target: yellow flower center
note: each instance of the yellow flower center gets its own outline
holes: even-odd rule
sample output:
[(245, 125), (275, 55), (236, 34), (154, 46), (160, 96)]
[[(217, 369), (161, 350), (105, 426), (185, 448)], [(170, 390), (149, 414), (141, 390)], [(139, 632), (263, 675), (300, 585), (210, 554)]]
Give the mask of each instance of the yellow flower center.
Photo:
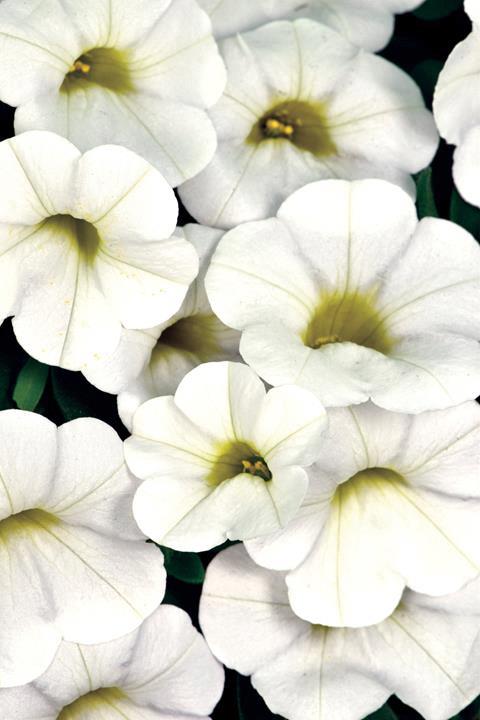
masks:
[(62, 92), (71, 92), (83, 90), (87, 87), (86, 83), (92, 83), (118, 93), (123, 93), (133, 90), (133, 84), (130, 69), (130, 55), (124, 51), (119, 51), (112, 48), (94, 48), (83, 54), (75, 60), (65, 78), (61, 88)]
[(60, 523), (57, 517), (41, 509), (28, 509), (11, 515), (0, 521), (0, 540), (3, 544), (16, 537), (32, 535), (32, 533), (37, 534), (43, 531), (48, 531), (52, 529)]
[(119, 716), (124, 714), (117, 709), (117, 703), (127, 697), (119, 688), (115, 687), (99, 688), (82, 696), (63, 708), (58, 716), (57, 720), (82, 720), (87, 717), (97, 717), (96, 712), (102, 712), (102, 705), (104, 709), (103, 712), (107, 712), (107, 708), (114, 711), (118, 712)]
[(154, 353), (163, 354), (165, 350), (172, 349), (194, 354), (203, 361), (209, 360), (222, 351), (219, 342), (219, 333), (222, 326), (220, 322), (213, 314), (205, 313), (200, 313), (180, 319), (163, 331), (157, 343)]
[(303, 335), (303, 340), (305, 345), (314, 349), (318, 349), (331, 343), (350, 342), (373, 349), (384, 354), (388, 354), (394, 346), (394, 340), (386, 329), (381, 315), (376, 308), (376, 293), (372, 292), (368, 293), (334, 291), (323, 295)]
[(46, 220), (43, 227), (50, 232), (53, 236), (58, 235), (61, 240), (70, 243), (77, 251), (86, 262), (91, 263), (97, 254), (101, 241), (99, 234), (95, 227), (90, 223), (84, 220), (75, 218), (69, 215), (57, 215), (51, 217)]
[(270, 108), (254, 125), (246, 140), (248, 144), (257, 145), (268, 140), (287, 140), (300, 149), (309, 152), (318, 157), (324, 157), (337, 154), (337, 150), (329, 131), (325, 104), (312, 101), (288, 100), (279, 103)]
[(223, 443), (218, 449), (216, 461), (212, 465), (206, 479), (208, 484), (215, 486), (242, 473), (246, 473), (264, 480), (268, 481), (272, 479), (272, 474), (264, 458), (246, 442), (239, 441)]

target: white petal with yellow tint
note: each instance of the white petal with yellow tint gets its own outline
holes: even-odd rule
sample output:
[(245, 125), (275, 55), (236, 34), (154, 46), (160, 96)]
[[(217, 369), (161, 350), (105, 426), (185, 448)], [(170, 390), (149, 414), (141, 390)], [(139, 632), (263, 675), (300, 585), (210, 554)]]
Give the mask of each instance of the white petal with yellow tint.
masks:
[(388, 618), (372, 627), (355, 629), (316, 626), (299, 619), (290, 608), (283, 574), (261, 569), (250, 560), (241, 545), (221, 552), (209, 565), (200, 604), (200, 623), (206, 638), (215, 655), (230, 668), (252, 676), (252, 684), (262, 696), (272, 712), (294, 720), (316, 720), (320, 717), (333, 717), (337, 720), (360, 720), (381, 707), (393, 693), (428, 720), (445, 720), (460, 711), (475, 698), (480, 690), (477, 669), (480, 652), (478, 629), (480, 610), (477, 580), (459, 592), (442, 598), (433, 598), (406, 591), (400, 604)]
[(16, 134), (30, 130), (50, 130), (65, 136), (83, 151), (105, 143), (123, 145), (145, 157), (164, 174), (172, 185), (177, 185), (198, 173), (211, 159), (216, 147), (215, 132), (205, 110), (218, 100), (225, 84), (225, 68), (212, 35), (208, 17), (193, 0), (160, 1), (153, 3), (137, 0), (129, 5), (121, 0), (101, 0), (84, 8), (71, 0), (59, 3), (54, 0), (46, 0), (40, 13), (32, 0), (22, 5), (6, 0), (0, 10), (0, 45), (8, 77), (0, 78), (0, 98), (17, 107), (15, 119)]
[(90, 646), (64, 642), (48, 670), (34, 682), (24, 687), (0, 691), (0, 709), (3, 720), (86, 720), (93, 717), (108, 720), (122, 716), (134, 720), (182, 720), (186, 718), (207, 720), (206, 715), (212, 711), (222, 693), (224, 678), (223, 669), (213, 657), (200, 633), (194, 628), (186, 613), (177, 607), (166, 605), (159, 608), (135, 631), (111, 642)]
[(429, 217), (417, 222), (414, 204), (406, 193), (390, 183), (374, 179), (350, 182), (335, 180), (315, 182), (298, 190), (283, 203), (275, 218), (241, 225), (226, 233), (218, 245), (206, 277), (206, 288), (212, 308), (222, 321), (242, 332), (240, 351), (243, 358), (271, 385), (297, 384), (315, 393), (325, 406), (345, 406), (371, 400), (389, 410), (416, 413), (431, 409), (449, 407), (474, 398), (480, 390), (480, 327), (475, 309), (480, 300), (480, 255), (478, 244), (468, 232), (453, 223)]
[(0, 315), (15, 312), (14, 329), (20, 342), (37, 360), (74, 370), (85, 369), (111, 355), (119, 345), (123, 327), (143, 329), (168, 320), (177, 312), (198, 269), (198, 254), (187, 240), (173, 235), (179, 206), (172, 190), (161, 175), (149, 163), (125, 148), (114, 146), (97, 147), (82, 156), (67, 140), (47, 132), (29, 132), (0, 144), (0, 157), (4, 157), (6, 171), (0, 184), (6, 190), (0, 203), (0, 221), (5, 229), (4, 239), (0, 246), (0, 273), (4, 276), (6, 288)]
[(131, 510), (131, 502), (136, 485), (124, 465), (121, 441), (110, 427), (94, 419), (82, 419), (63, 425), (57, 432), (54, 425), (41, 416), (16, 410), (1, 412), (0, 484), (3, 489), (0, 528), (1, 544), (0, 561), (4, 585), (0, 600), (1, 608), (0, 636), (3, 650), (0, 665), (0, 687), (27, 683), (42, 673), (51, 662), (62, 638), (88, 643), (110, 640), (134, 629), (157, 607), (165, 592), (165, 574), (161, 552), (153, 546), (147, 545), (135, 526)]
[(248, 366), (231, 362), (204, 363), (187, 374), (180, 383), (174, 397), (162, 397), (149, 400), (138, 408), (133, 418), (133, 435), (125, 441), (125, 457), (132, 472), (143, 481), (136, 493), (132, 507), (139, 527), (157, 542), (179, 550), (206, 550), (228, 539), (246, 539), (276, 531), (285, 526), (298, 509), (307, 490), (308, 478), (303, 466), (311, 464), (321, 451), (321, 436), (325, 426), (325, 412), (315, 397), (295, 387), (266, 391), (261, 381)]
[(173, 393), (184, 375), (202, 362), (214, 360), (239, 359), (238, 350), (239, 334), (226, 326), (214, 315), (208, 301), (204, 286), (204, 279), (214, 250), (221, 235), (219, 230), (193, 224), (175, 230), (175, 237), (192, 244), (198, 254), (200, 263), (199, 274), (190, 287), (178, 312), (162, 324), (140, 332), (123, 329), (120, 342), (115, 352), (106, 358), (102, 356), (96, 357), (84, 372), (90, 382), (104, 391), (119, 394), (118, 403), (119, 413), (125, 425), (131, 429), (133, 414), (141, 403), (156, 396)]
[[(474, 402), (449, 409), (412, 416), (386, 412), (371, 404), (329, 411), (330, 423), (320, 460), (309, 469), (310, 488), (292, 528), (269, 538), (248, 543), (248, 551), (257, 562), (279, 569), (290, 569), (287, 579), (291, 604), (296, 613), (312, 622), (326, 625), (358, 627), (378, 622), (388, 616), (399, 601), (405, 587), (427, 594), (438, 596), (454, 592), (478, 575), (480, 567), (478, 516), (480, 501), (478, 485), (480, 410)], [(287, 547), (294, 531), (299, 536), (291, 553)], [(338, 457), (347, 457), (342, 469), (334, 466)], [(318, 529), (315, 535), (315, 514)]]
[(218, 135), (218, 149), (203, 171), (180, 187), (179, 194), (188, 211), (201, 223), (226, 228), (272, 216), (291, 193), (312, 181), (330, 178), (358, 179), (376, 177), (396, 182), (414, 197), (415, 189), (410, 176), (430, 163), (438, 145), (438, 135), (432, 115), (426, 108), (419, 89), (408, 75), (384, 59), (362, 51), (325, 25), (302, 18), (293, 22), (278, 21), (222, 41), (221, 50), (229, 72), (225, 94), (209, 113)]

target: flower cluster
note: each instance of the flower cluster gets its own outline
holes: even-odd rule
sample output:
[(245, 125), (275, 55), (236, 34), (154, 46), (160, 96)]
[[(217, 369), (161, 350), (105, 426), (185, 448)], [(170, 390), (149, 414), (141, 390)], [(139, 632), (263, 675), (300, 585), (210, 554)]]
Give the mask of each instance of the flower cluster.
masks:
[[(465, 0), (473, 32), (452, 51), (437, 81), (432, 114), (412, 77), (378, 53), (393, 34), (394, 16), (420, 6), (420, 0), (100, 0), (3, 0), (0, 5), (0, 100), (15, 108), (15, 134), (0, 143), (0, 324), (10, 318), (17, 343), (29, 359), (22, 372), (28, 395), (39, 376), (45, 379), (35, 402), (22, 402), (20, 375), (16, 384), (16, 407), (0, 410), (0, 561), (3, 583), (0, 605), (0, 714), (1, 720), (207, 720), (223, 694), (224, 665), (250, 678), (270, 710), (289, 720), (361, 720), (395, 695), (430, 720), (447, 720), (480, 695), (480, 405), (480, 246), (467, 229), (437, 215), (434, 202), (417, 216), (415, 175), (431, 164), (441, 137), (455, 145), (453, 177), (463, 199), (480, 207), (480, 10), (477, 0)], [(112, 425), (93, 417), (78, 417), (56, 427), (57, 414), (36, 404), (62, 371), (79, 371), (95, 389), (116, 396), (118, 414), (127, 430), (124, 443)], [(181, 610), (167, 581), (172, 556), (194, 558), (209, 550), (198, 615)]]

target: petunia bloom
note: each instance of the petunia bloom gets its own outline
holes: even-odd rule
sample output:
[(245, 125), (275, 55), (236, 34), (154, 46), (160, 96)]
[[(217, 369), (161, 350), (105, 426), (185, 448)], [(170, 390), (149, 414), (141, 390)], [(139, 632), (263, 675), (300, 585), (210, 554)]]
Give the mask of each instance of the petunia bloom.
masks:
[(307, 183), (326, 178), (356, 179), (370, 177), (384, 178), (402, 186), (413, 195), (415, 191), (411, 175), (429, 164), (436, 150), (438, 137), (432, 115), (425, 107), (419, 88), (407, 74), (384, 59), (357, 48), (330, 28), (305, 18), (293, 22), (283, 21), (271, 23), (251, 32), (227, 39), (220, 46), (228, 71), (227, 87), (223, 96), (210, 112), (218, 137), (218, 148), (210, 164), (194, 178), (180, 186), (180, 197), (189, 211), (200, 223), (224, 228), (273, 215), (287, 196)]
[(217, 101), (225, 86), (225, 69), (212, 36), (209, 18), (194, 0), (98, 0), (79, 3), (75, 0), (23, 0), (3, 0), (0, 6), (0, 54), (2, 58), (0, 77), (0, 99), (16, 107), (15, 128), (17, 134), (29, 130), (49, 130), (65, 136), (83, 151), (105, 143), (120, 144), (144, 156), (164, 174), (170, 184), (175, 186), (196, 174), (210, 161), (215, 149), (217, 137), (205, 110)]
[(118, 394), (118, 410), (123, 423), (131, 430), (133, 414), (140, 404), (151, 398), (174, 393), (181, 379), (192, 369), (203, 362), (218, 360), (232, 360), (239, 359), (238, 349), (240, 334), (226, 326), (213, 314), (205, 292), (204, 279), (212, 254), (222, 234), (219, 230), (193, 224), (175, 230), (175, 237), (184, 238), (196, 249), (200, 262), (199, 274), (190, 287), (180, 310), (160, 326), (144, 331), (123, 330), (119, 346), (112, 356), (94, 361), (85, 371), (86, 378), (96, 386), (105, 391)]
[(108, 425), (92, 418), (74, 420), (58, 428), (43, 416), (18, 410), (5, 410), (0, 413), (0, 485), (1, 489), (0, 554), (2, 589), (0, 597), (0, 685), (4, 687), (30, 682), (45, 671), (53, 659), (61, 640), (89, 644), (109, 641), (135, 629), (161, 602), (165, 589), (165, 574), (161, 551), (147, 543), (136, 526), (131, 509), (132, 497), (137, 485), (124, 464), (121, 440)]
[(421, 4), (424, 0), (335, 0), (334, 7), (326, 0), (242, 0), (241, 4), (234, 0), (199, 0), (199, 4), (209, 13), (215, 36), (221, 38), (256, 28), (272, 20), (306, 17), (329, 26), (343, 35), (351, 42), (371, 51), (377, 51), (386, 46), (394, 31), (394, 15), (412, 10)]
[(452, 50), (439, 76), (435, 90), (433, 106), (435, 119), (441, 135), (448, 143), (457, 146), (454, 154), (453, 175), (458, 191), (466, 201), (480, 207), (480, 68), (478, 60), (480, 52), (480, 13), (478, 0), (465, 1), (465, 8), (473, 23), (472, 32)]
[(114, 352), (120, 340), (122, 328), (148, 328), (167, 320), (177, 312), (198, 269), (198, 258), (194, 247), (184, 239), (173, 236), (179, 207), (172, 190), (157, 170), (136, 154), (119, 146), (100, 146), (82, 155), (68, 140), (52, 133), (32, 131), (0, 143), (0, 281), (1, 285), (0, 320), (14, 313), (13, 327), (18, 340), (28, 353), (43, 362), (73, 370), (84, 370), (91, 363)]
[(480, 318), (477, 309), (480, 304), (480, 249), (470, 233), (446, 220), (426, 218), (418, 223), (414, 203), (398, 186), (376, 180), (349, 182), (335, 180), (313, 183), (299, 190), (283, 203), (275, 218), (242, 225), (227, 233), (219, 244), (206, 278), (206, 289), (213, 309), (223, 322), (243, 332), (239, 349), (246, 362), (271, 385), (298, 384), (316, 393), (325, 406), (344, 406), (372, 399), (375, 404), (390, 410), (415, 413), (450, 406), (476, 397), (480, 390)]
[(439, 599), (406, 591), (393, 613), (381, 623), (367, 628), (342, 629), (310, 624), (297, 617), (289, 606), (283, 573), (277, 573), (257, 567), (239, 545), (220, 552), (209, 565), (200, 604), (200, 622), (207, 641), (214, 654), (229, 667), (252, 677), (252, 683), (272, 711), (290, 720), (317, 720), (322, 717), (340, 720), (360, 720), (376, 710), (394, 693), (404, 702), (418, 711), (425, 720), (446, 720), (456, 714), (480, 693), (480, 645), (478, 631), (480, 619), (479, 582), (475, 581), (459, 592)]
[(424, 413), (417, 416), (387, 412), (371, 404), (329, 411), (329, 427), (319, 460), (309, 469), (309, 490), (297, 515), (286, 529), (269, 537), (248, 542), (247, 549), (258, 563), (274, 569), (290, 570), (287, 579), (291, 605), (298, 615), (312, 622), (335, 626), (363, 626), (381, 621), (393, 611), (406, 587), (435, 597), (454, 592), (480, 573), (480, 528), (478, 520), (480, 509), (480, 406), (472, 401), (447, 410)]
[(252, 538), (284, 527), (298, 509), (306, 493), (308, 480), (304, 466), (310, 465), (321, 453), (321, 436), (326, 424), (325, 411), (315, 396), (300, 388), (291, 386), (265, 391), (264, 385), (249, 367), (239, 363), (220, 362), (202, 364), (187, 374), (180, 383), (174, 397), (159, 397), (142, 404), (133, 418), (133, 435), (125, 441), (125, 456), (130, 469), (144, 481), (136, 492), (133, 505), (135, 519), (145, 534), (163, 545), (180, 550), (206, 550), (230, 539)]
[(0, 690), (0, 713), (3, 720), (116, 720), (121, 717), (135, 720), (205, 720), (218, 701), (223, 690), (224, 676), (222, 667), (213, 657), (200, 633), (194, 628), (187, 614), (176, 606), (162, 605), (134, 632), (108, 643), (90, 646), (63, 642), (52, 664), (44, 674), (28, 686)]

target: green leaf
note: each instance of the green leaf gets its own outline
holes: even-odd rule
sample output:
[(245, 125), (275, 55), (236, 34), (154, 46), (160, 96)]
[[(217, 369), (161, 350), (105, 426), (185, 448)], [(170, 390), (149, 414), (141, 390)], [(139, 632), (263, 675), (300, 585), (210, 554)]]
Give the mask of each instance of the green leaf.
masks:
[(463, 0), (426, 0), (421, 6), (414, 11), (415, 16), (423, 20), (437, 20), (446, 17), (463, 5)]
[(473, 206), (464, 201), (459, 194), (456, 189), (454, 189), (451, 197), (450, 208), (450, 219), (454, 222), (460, 225), (470, 232), (478, 240), (480, 240), (480, 209)]
[(365, 720), (398, 720), (397, 716), (387, 703), (383, 707), (368, 716)]
[(67, 421), (82, 417), (91, 417), (98, 418), (109, 424), (119, 433), (120, 437), (126, 437), (128, 433), (119, 421), (115, 396), (103, 392), (92, 386), (80, 372), (74, 372), (58, 368), (52, 368), (51, 375), (53, 397), (63, 417)]
[(416, 177), (417, 195), (417, 210), (420, 219), (424, 217), (438, 217), (438, 212), (434, 196), (432, 182), (432, 170), (430, 166), (420, 172)]
[(200, 584), (204, 581), (205, 575), (205, 570), (199, 556), (193, 552), (181, 552), (166, 547), (160, 546), (164, 556), (165, 566), (167, 574), (181, 581), (192, 584)]
[(44, 392), (48, 377), (49, 371), (49, 366), (39, 362), (33, 358), (29, 358), (19, 373), (16, 382), (13, 393), (13, 398), (18, 408), (23, 410), (34, 411), (38, 404)]

